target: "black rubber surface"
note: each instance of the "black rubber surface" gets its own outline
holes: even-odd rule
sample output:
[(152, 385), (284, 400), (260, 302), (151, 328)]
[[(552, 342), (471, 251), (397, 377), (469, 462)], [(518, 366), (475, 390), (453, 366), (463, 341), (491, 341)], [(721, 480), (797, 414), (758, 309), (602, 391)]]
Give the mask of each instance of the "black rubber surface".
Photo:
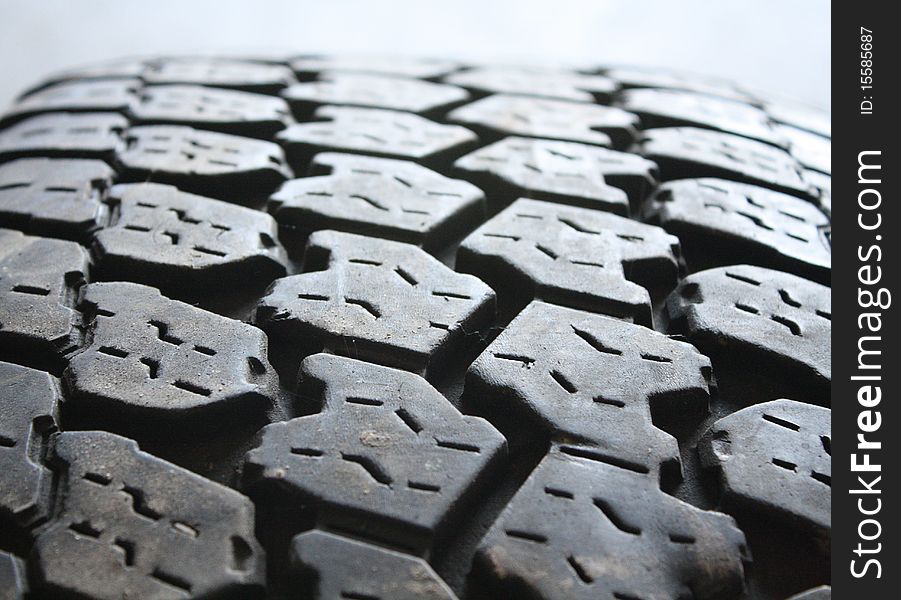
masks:
[(110, 186), (114, 171), (105, 163), (99, 160), (71, 159), (23, 158), (0, 165), (0, 224), (35, 235), (87, 241), (95, 230), (104, 225), (106, 213), (101, 199)]
[(75, 598), (390, 599), (828, 599), (830, 525), (830, 132), (828, 115), (762, 99), (730, 82), (638, 69), (462, 65), (449, 60), (356, 56), (296, 56), (283, 61), (184, 57), (121, 60), (53, 75), (26, 92), (0, 120), (0, 598), (47, 600)]
[(463, 240), (458, 250), (456, 266), (458, 270), (475, 274), (499, 292), (508, 312), (521, 308), (530, 300), (538, 298), (566, 306), (623, 317), (650, 326), (652, 318), (651, 294), (642, 285), (660, 290), (670, 288), (677, 279), (679, 240), (660, 229), (605, 212), (528, 199), (519, 199)]
[[(829, 283), (831, 257), (830, 242), (826, 234), (830, 225), (828, 217), (811, 204), (795, 197), (754, 186), (718, 179), (705, 179), (672, 181), (661, 185), (645, 205), (644, 218), (678, 236), (687, 260), (698, 267), (727, 265), (743, 261), (778, 269), (824, 283)], [(718, 252), (709, 252), (711, 246), (717, 246)]]

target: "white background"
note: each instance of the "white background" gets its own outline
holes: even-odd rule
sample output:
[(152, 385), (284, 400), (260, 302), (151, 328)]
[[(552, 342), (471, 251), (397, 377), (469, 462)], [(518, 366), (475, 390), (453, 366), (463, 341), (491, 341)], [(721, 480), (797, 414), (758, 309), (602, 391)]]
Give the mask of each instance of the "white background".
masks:
[(322, 0), (316, 3), (297, 0), (250, 1), (220, 0), (21, 0), (0, 0), (0, 108), (9, 103), (17, 92), (54, 70), (121, 56), (277, 50), (300, 52), (334, 52), (418, 55), (501, 62), (618, 63), (669, 67), (728, 77), (752, 89), (783, 95), (826, 108), (830, 107), (830, 72), (829, 7), (827, 0), (539, 0), (453, 0), (439, 3), (428, 0)]

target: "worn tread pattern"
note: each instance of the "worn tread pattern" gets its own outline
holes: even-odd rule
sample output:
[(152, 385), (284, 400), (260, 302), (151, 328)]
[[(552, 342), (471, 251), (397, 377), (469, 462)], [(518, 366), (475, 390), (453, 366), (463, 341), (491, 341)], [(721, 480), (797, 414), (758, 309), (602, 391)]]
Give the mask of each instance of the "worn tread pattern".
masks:
[(73, 306), (78, 287), (83, 283), (88, 264), (88, 253), (74, 242), (27, 236), (16, 231), (0, 230), (0, 343), (4, 354), (15, 353), (19, 361), (30, 356), (39, 365), (50, 365), (57, 369), (65, 355), (73, 350), (79, 342), (76, 313)]
[(269, 333), (302, 341), (313, 340), (318, 348), (391, 366), (425, 372), (436, 363), (436, 355), (447, 356), (461, 345), (467, 333), (474, 333), (489, 324), (494, 314), (495, 294), (489, 287), (473, 276), (455, 273), (422, 250), (411, 245), (332, 231), (319, 231), (310, 236), (306, 251), (305, 273), (276, 280), (257, 308), (255, 322)]
[(812, 196), (812, 190), (802, 177), (802, 168), (796, 159), (782, 149), (732, 134), (692, 127), (672, 127), (646, 130), (641, 148), (642, 154), (658, 163), (664, 180), (698, 177), (720, 177), (759, 185), (805, 198)]
[(60, 391), (57, 380), (49, 374), (12, 364), (0, 362), (0, 414), (3, 418), (0, 422), (0, 524), (11, 527), (27, 528), (43, 520), (47, 514), (50, 491), (49, 472), (41, 462), (44, 454), (46, 437), (56, 429), (56, 417)]
[(628, 215), (631, 202), (637, 204), (657, 181), (657, 171), (655, 163), (632, 154), (584, 144), (517, 137), (508, 137), (463, 156), (454, 163), (455, 168), (491, 194), (509, 203), (520, 197), (528, 197)]
[(346, 358), (319, 354), (304, 359), (300, 370), (301, 389), (323, 409), (319, 413), (269, 425), (262, 430), (262, 444), (247, 455), (244, 471), (245, 488), (270, 484), (292, 497), (291, 501), (318, 506), (317, 524), (389, 541), (403, 548), (427, 549), (436, 535), (454, 521), (503, 456), (504, 438), (487, 422), (475, 417), (461, 415), (444, 397), (417, 375)]
[[(828, 582), (824, 497), (828, 472), (828, 427), (830, 336), (831, 155), (829, 115), (714, 78), (590, 63), (568, 68), (483, 65), (403, 57), (284, 55), (191, 56), (122, 59), (54, 74), (21, 95), (0, 121), (0, 228), (0, 266), (0, 412), (0, 582), (17, 572), (31, 599), (130, 597), (272, 598), (552, 598), (778, 600)], [(811, 501), (801, 507), (770, 479), (739, 499), (746, 478), (772, 470), (810, 488)], [(780, 425), (755, 416), (775, 398), (791, 398)], [(723, 452), (725, 430), (736, 442)]]
[(180, 191), (175, 187), (149, 183), (114, 186), (107, 201), (116, 217), (115, 222), (96, 234), (93, 248), (96, 271), (103, 279), (133, 281), (155, 285), (160, 288), (180, 290), (202, 287), (208, 290), (240, 282), (262, 284), (286, 274), (287, 257), (277, 242), (277, 226), (273, 218), (265, 213)]
[[(527, 306), (471, 365), (467, 374), (466, 394), (473, 408), (493, 416), (518, 412), (527, 422), (532, 422), (577, 455), (581, 453), (637, 473), (660, 473), (678, 479), (680, 459), (676, 440), (653, 423), (652, 414), (703, 413), (709, 399), (710, 361), (687, 343), (671, 339), (648, 328), (615, 319), (535, 301)], [(643, 442), (636, 445), (636, 434)]]
[[(457, 600), (456, 596), (423, 559), (360, 541), (314, 530), (295, 536), (291, 548), (291, 561), (297, 570), (311, 573), (314, 580), (311, 598), (318, 600), (344, 599), (381, 600)], [(365, 570), (357, 569), (356, 565), (367, 565)]]
[(783, 270), (823, 283), (829, 283), (831, 268), (831, 248), (823, 232), (829, 227), (829, 219), (813, 205), (795, 197), (756, 186), (717, 179), (707, 179), (670, 181), (658, 187), (644, 207), (644, 220), (659, 225), (679, 238), (693, 270), (700, 270), (691, 262), (694, 258), (704, 266), (718, 266), (732, 262), (738, 257), (754, 260), (758, 265)]
[(69, 393), (67, 402), (84, 411), (122, 412), (143, 417), (169, 418), (197, 416), (212, 409), (259, 410), (273, 403), (277, 388), (276, 374), (268, 363), (266, 337), (256, 328), (162, 296), (157, 289), (133, 283), (91, 283), (83, 290), (79, 305), (85, 320), (83, 327), (91, 344), (72, 358), (63, 378)]
[(92, 598), (182, 598), (242, 593), (246, 595), (258, 591), (263, 582), (263, 553), (253, 534), (254, 508), (250, 501), (236, 492), (140, 451), (134, 441), (107, 432), (64, 432), (55, 437), (52, 464), (64, 481), (52, 523), (38, 533), (34, 549), (37, 587), (55, 594), (77, 594)]
[(751, 361), (789, 371), (794, 381), (807, 388), (812, 396), (828, 404), (828, 390), (831, 380), (831, 296), (827, 287), (786, 273), (748, 265), (737, 265), (706, 270), (689, 276), (683, 280), (667, 301), (667, 311), (671, 321), (671, 329), (681, 332), (713, 358), (722, 355), (740, 356), (747, 366)]
[(721, 503), (728, 512), (745, 510), (758, 511), (787, 521), (795, 526), (810, 529), (828, 540), (831, 533), (831, 413), (828, 409), (789, 400), (774, 400), (743, 409), (719, 420), (705, 433), (698, 446), (703, 465), (719, 471), (723, 495)]
[(456, 267), (459, 271), (474, 274), (494, 288), (501, 299), (520, 307), (536, 298), (556, 304), (628, 318), (647, 326), (652, 324), (651, 294), (638, 282), (670, 289), (675, 285), (678, 271), (679, 240), (658, 228), (604, 212), (527, 199), (519, 199), (463, 240), (458, 249)]
[(496, 135), (511, 135), (561, 140), (605, 146), (625, 147), (636, 137), (639, 120), (638, 116), (619, 108), (542, 98), (498, 94), (489, 96), (456, 109), (447, 115), (450, 120), (474, 129), (483, 129)]
[(436, 248), (461, 234), (483, 216), (485, 200), (482, 191), (468, 182), (451, 179), (420, 165), (407, 161), (334, 153), (319, 153), (310, 167), (315, 176), (286, 181), (270, 198), (268, 207), (280, 225), (306, 233), (322, 229), (331, 229), (380, 237), (416, 244), (428, 249)]
[(661, 492), (656, 486), (656, 478), (592, 460), (553, 452), (546, 456), (503, 511), (480, 545), (476, 565), (483, 576), (492, 580), (500, 596), (509, 597), (594, 599), (599, 597), (620, 599), (693, 597), (703, 600), (736, 594), (742, 590), (743, 562), (748, 559), (744, 536), (729, 516), (700, 510)]
[(112, 182), (114, 171), (102, 161), (87, 159), (66, 159), (24, 158), (0, 165), (0, 225), (15, 228), (33, 234), (77, 240), (84, 240), (95, 230), (103, 225), (104, 215), (103, 199)]

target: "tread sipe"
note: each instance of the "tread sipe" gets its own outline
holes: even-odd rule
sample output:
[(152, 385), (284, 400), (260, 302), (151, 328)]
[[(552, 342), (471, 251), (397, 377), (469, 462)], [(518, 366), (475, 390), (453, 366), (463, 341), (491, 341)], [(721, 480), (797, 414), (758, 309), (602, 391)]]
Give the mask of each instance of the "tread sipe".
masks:
[(0, 599), (433, 600), (828, 600), (831, 492), (831, 132), (828, 113), (758, 95), (728, 81), (658, 70), (597, 65), (578, 68), (471, 64), (438, 58), (286, 55), (265, 58), (180, 56), (123, 59), (49, 75), (21, 95), (0, 119)]

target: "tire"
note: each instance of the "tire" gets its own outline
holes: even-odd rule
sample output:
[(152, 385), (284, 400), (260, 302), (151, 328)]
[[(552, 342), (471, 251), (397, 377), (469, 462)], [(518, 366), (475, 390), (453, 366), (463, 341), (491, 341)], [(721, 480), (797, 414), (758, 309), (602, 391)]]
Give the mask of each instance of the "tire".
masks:
[(727, 82), (654, 71), (600, 68), (590, 71), (465, 66), (450, 61), (306, 56), (288, 60), (171, 58), (125, 60), (52, 76), (20, 97), (0, 123), (0, 598), (612, 598), (617, 600), (829, 597), (830, 491), (830, 145), (828, 115), (755, 95)]

